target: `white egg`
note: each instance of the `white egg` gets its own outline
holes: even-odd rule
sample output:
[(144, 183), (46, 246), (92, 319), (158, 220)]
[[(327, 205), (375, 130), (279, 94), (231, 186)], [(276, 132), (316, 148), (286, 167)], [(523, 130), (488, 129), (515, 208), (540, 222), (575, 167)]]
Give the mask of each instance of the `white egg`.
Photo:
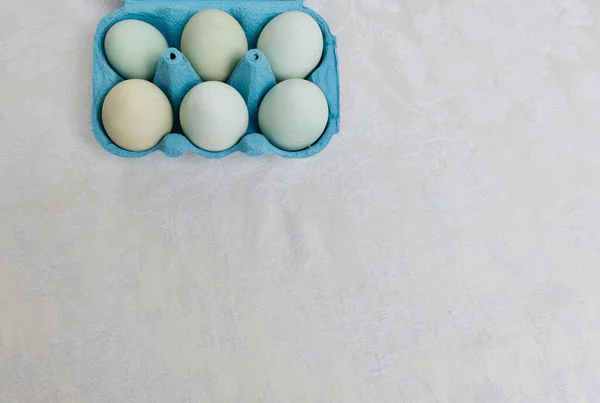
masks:
[(165, 38), (160, 31), (153, 26), (145, 22), (137, 20), (124, 20), (117, 23), (111, 27), (106, 35), (104, 42), (105, 54), (110, 64), (119, 75), (126, 79), (137, 79), (152, 80), (154, 76), (159, 60), (163, 52), (167, 50), (168, 44)]
[(272, 144), (281, 149), (289, 151), (297, 151), (308, 147), (317, 141), (323, 133), (328, 122), (329, 112), (328, 104), (325, 96), (319, 87), (308, 81), (300, 79), (291, 79), (279, 83), (268, 92), (260, 105), (258, 118), (262, 133)]
[(202, 83), (194, 87), (185, 97), (181, 105), (180, 114), (180, 121), (184, 134), (198, 147), (205, 150), (215, 152), (227, 150), (233, 146), (244, 136), (249, 124), (249, 114), (247, 106), (242, 96), (232, 86), (216, 81)]
[(134, 79), (120, 82), (109, 92), (104, 101), (102, 111), (102, 119), (104, 128), (108, 136), (117, 146), (130, 151), (142, 151), (152, 148), (167, 134), (172, 130), (173, 122), (173, 113), (171, 105), (165, 94), (155, 85), (147, 81), (139, 79)]
[(306, 78), (319, 64), (323, 54), (324, 42), (322, 31), (317, 22), (305, 12), (291, 11), (279, 15), (268, 23), (260, 34), (257, 47), (265, 54), (278, 81), (294, 78)]
[(248, 50), (248, 44), (246, 36), (240, 24), (230, 15), (223, 11), (215, 9), (207, 9), (200, 12), (190, 19), (183, 31), (181, 42), (181, 50), (201, 78), (205, 81), (226, 81), (239, 62)]

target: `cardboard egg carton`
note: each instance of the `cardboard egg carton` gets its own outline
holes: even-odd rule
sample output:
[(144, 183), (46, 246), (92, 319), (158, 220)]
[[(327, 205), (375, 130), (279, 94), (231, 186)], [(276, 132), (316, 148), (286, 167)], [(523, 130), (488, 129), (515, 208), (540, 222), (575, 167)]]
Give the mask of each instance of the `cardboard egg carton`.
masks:
[[(159, 150), (171, 157), (177, 157), (188, 151), (209, 158), (221, 158), (238, 151), (251, 156), (259, 156), (265, 154), (276, 154), (288, 158), (305, 158), (315, 155), (325, 148), (334, 134), (338, 133), (340, 120), (339, 77), (336, 39), (324, 19), (311, 9), (305, 7), (302, 0), (223, 0), (219, 1), (203, 0), (124, 0), (125, 6), (101, 19), (95, 36), (94, 51), (92, 124), (95, 137), (105, 150), (118, 156), (130, 158), (142, 157)], [(185, 57), (179, 50), (182, 32), (188, 21), (199, 11), (211, 8), (221, 9), (234, 17), (245, 31), (250, 49), (234, 70), (227, 82), (241, 94), (247, 103), (250, 120), (248, 130), (243, 138), (233, 148), (220, 152), (209, 152), (196, 147), (183, 135), (179, 121), (179, 107), (187, 92), (202, 81)], [(273, 146), (260, 132), (258, 121), (258, 110), (263, 97), (276, 83), (274, 75), (264, 54), (255, 48), (260, 34), (267, 23), (280, 14), (294, 10), (304, 12), (312, 16), (320, 26), (324, 39), (324, 53), (320, 64), (307, 79), (317, 85), (324, 92), (329, 108), (329, 120), (323, 135), (311, 147), (298, 151), (286, 151)], [(129, 19), (135, 19), (147, 22), (163, 33), (170, 47), (161, 57), (153, 82), (166, 94), (172, 104), (174, 115), (173, 133), (166, 135), (154, 148), (139, 152), (124, 150), (113, 143), (107, 135), (102, 124), (102, 105), (107, 94), (115, 85), (124, 80), (110, 66), (104, 53), (104, 39), (108, 31), (115, 23)]]

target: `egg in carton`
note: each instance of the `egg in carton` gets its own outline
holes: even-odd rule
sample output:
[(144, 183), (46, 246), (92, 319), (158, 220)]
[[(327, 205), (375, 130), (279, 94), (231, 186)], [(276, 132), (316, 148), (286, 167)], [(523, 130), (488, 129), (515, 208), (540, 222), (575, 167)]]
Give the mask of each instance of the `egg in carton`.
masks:
[[(188, 151), (209, 158), (221, 158), (238, 151), (250, 156), (259, 156), (265, 154), (276, 154), (288, 158), (305, 158), (317, 154), (327, 146), (334, 134), (338, 133), (340, 121), (339, 76), (336, 39), (325, 20), (314, 11), (304, 6), (302, 0), (225, 0), (216, 2), (208, 0), (124, 0), (125, 6), (105, 17), (99, 23), (95, 37), (94, 50), (92, 124), (95, 137), (104, 149), (115, 155), (130, 158), (142, 157), (159, 150), (170, 157), (177, 157)], [(207, 9), (220, 9), (234, 17), (241, 25), (246, 35), (250, 49), (236, 67), (226, 82), (239, 92), (247, 103), (249, 114), (249, 123), (247, 132), (237, 144), (225, 151), (210, 152), (197, 147), (184, 136), (179, 121), (179, 109), (186, 94), (202, 81), (187, 59), (180, 51), (182, 33), (188, 21), (198, 12)], [(325, 96), (329, 107), (329, 117), (324, 133), (315, 143), (300, 151), (288, 151), (275, 147), (260, 132), (258, 121), (258, 111), (263, 98), (276, 84), (275, 76), (265, 55), (256, 48), (259, 37), (264, 27), (277, 16), (289, 11), (301, 11), (313, 17), (321, 29), (324, 40), (323, 56), (319, 65), (306, 79), (319, 87)], [(151, 24), (163, 34), (170, 46), (160, 58), (153, 81), (167, 96), (173, 108), (174, 118), (173, 133), (167, 134), (156, 146), (144, 151), (129, 151), (119, 147), (108, 137), (102, 123), (102, 108), (104, 100), (111, 89), (124, 80), (110, 65), (105, 55), (104, 42), (107, 33), (114, 24), (129, 19), (139, 20)]]

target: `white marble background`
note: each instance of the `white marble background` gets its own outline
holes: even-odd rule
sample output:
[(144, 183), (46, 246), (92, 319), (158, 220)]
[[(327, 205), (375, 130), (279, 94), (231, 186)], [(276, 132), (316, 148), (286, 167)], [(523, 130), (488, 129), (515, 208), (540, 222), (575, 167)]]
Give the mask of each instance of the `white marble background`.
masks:
[(141, 160), (123, 160), (105, 153), (90, 135), (92, 40), (98, 19), (121, 6), (117, 0), (3, 0), (0, 4), (0, 403), (234, 402), (245, 403), (552, 402), (600, 402), (600, 1), (584, 0), (312, 0), (307, 3), (325, 16), (338, 37), (341, 63), (343, 130), (323, 153), (309, 160), (291, 161), (272, 156), (254, 159), (239, 155), (213, 162), (189, 155), (173, 160), (158, 153)]

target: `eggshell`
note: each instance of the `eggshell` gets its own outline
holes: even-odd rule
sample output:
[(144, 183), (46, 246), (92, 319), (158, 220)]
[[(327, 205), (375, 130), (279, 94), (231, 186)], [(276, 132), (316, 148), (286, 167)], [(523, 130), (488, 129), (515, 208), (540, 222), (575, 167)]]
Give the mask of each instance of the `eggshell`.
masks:
[(241, 26), (234, 17), (223, 11), (215, 9), (207, 9), (200, 12), (190, 19), (183, 31), (181, 42), (181, 50), (201, 78), (205, 81), (226, 81), (238, 63), (248, 50), (248, 44), (246, 36)]
[(167, 134), (173, 129), (173, 112), (169, 101), (165, 94), (155, 85), (147, 81), (139, 79), (133, 79), (119, 83), (109, 92), (104, 101), (102, 111), (102, 119), (105, 130), (109, 137), (117, 146), (130, 151), (143, 151), (153, 147)]
[(258, 118), (260, 127), (263, 134), (272, 144), (284, 150), (291, 151), (301, 150), (315, 143), (322, 135), (328, 122), (329, 108), (325, 96), (319, 87), (312, 83), (301, 79), (291, 79), (279, 83), (268, 92), (260, 105)]
[(323, 53), (324, 45), (323, 34), (317, 22), (306, 13), (297, 11), (290, 11), (277, 16), (266, 25), (260, 35), (257, 46), (266, 56), (278, 82), (293, 78), (306, 78), (320, 63)]
[(104, 42), (105, 54), (110, 64), (117, 73), (122, 77), (126, 79), (137, 79), (152, 80), (154, 76), (159, 60), (162, 54), (168, 47), (167, 41), (161, 32), (151, 25), (145, 22), (131, 19), (133, 20), (124, 20), (113, 25), (107, 33)]
[(180, 120), (183, 131), (190, 141), (198, 147), (205, 150), (215, 152), (227, 150), (236, 144), (245, 135), (249, 122), (249, 115), (247, 106), (243, 98), (232, 86), (216, 81), (211, 81), (198, 84), (187, 94), (182, 102), (180, 110)]

